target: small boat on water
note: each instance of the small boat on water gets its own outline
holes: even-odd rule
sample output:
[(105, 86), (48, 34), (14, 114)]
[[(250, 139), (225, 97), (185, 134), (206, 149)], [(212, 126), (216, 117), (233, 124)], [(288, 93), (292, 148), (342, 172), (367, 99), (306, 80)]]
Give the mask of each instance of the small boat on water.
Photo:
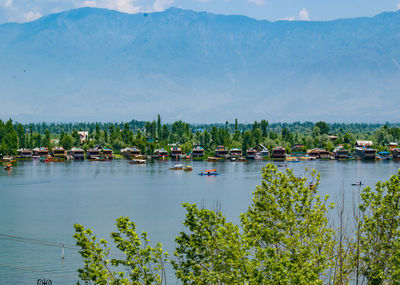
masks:
[(213, 162), (220, 161), (220, 158), (218, 157), (209, 157), (206, 159), (210, 162)]
[(365, 185), (360, 181), (358, 182), (353, 183), (350, 185), (355, 186), (360, 186)]
[(179, 165), (174, 165), (174, 166), (169, 169), (171, 170), (183, 170), (183, 165), (181, 164), (177, 164)]
[(43, 161), (46, 162), (54, 162), (54, 158), (50, 156), (49, 156)]
[(8, 164), (3, 168), (6, 170), (11, 170), (13, 168), (12, 164)]
[(291, 162), (299, 162), (299, 159), (297, 157), (291, 156), (286, 156), (286, 161)]
[(17, 160), (12, 157), (3, 157), (2, 161), (6, 163), (13, 164), (15, 164)]
[(205, 172), (201, 172), (197, 174), (199, 175), (204, 176), (215, 176), (219, 175), (219, 174), (216, 169), (211, 169), (213, 170), (206, 170)]
[(133, 164), (146, 164), (147, 162), (146, 160), (140, 159), (133, 159), (128, 163)]
[(184, 171), (192, 171), (193, 169), (193, 167), (191, 166), (185, 166), (184, 169)]

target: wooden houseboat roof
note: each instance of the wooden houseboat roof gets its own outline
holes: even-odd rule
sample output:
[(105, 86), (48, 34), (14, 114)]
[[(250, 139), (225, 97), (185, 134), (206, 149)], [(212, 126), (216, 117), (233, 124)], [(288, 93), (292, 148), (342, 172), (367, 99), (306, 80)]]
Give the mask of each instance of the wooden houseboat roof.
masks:
[(16, 150), (19, 152), (30, 152), (31, 154), (32, 150), (31, 149), (27, 149), (24, 148)]
[(356, 146), (369, 147), (373, 145), (373, 142), (371, 141), (363, 141), (360, 140), (356, 141)]
[(52, 148), (52, 151), (64, 151), (66, 150), (62, 147), (56, 147)]
[(227, 151), (225, 147), (226, 146), (219, 146), (214, 150), (217, 151)]

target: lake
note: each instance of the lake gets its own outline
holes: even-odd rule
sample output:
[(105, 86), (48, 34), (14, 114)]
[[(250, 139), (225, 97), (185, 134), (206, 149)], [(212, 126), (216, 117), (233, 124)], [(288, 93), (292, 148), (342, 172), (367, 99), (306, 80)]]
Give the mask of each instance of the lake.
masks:
[[(147, 231), (152, 242), (161, 242), (172, 256), (175, 236), (183, 229), (182, 224), (185, 213), (180, 205), (184, 202), (203, 203), (211, 209), (218, 201), (222, 206), (222, 210), (229, 219), (237, 224), (239, 214), (247, 209), (251, 201), (251, 193), (260, 182), (261, 178), (260, 171), (267, 162), (255, 161), (247, 163), (235, 162), (190, 162), (195, 171), (190, 172), (168, 170), (176, 162), (168, 161), (150, 163), (146, 165), (131, 165), (125, 160), (115, 160), (110, 162), (74, 161), (58, 163), (41, 163), (37, 161), (27, 161), (19, 162), (10, 173), (2, 169), (0, 173), (0, 283), (35, 284), (37, 279), (51, 279), (54, 284), (72, 284), (78, 281), (77, 269), (82, 266), (81, 258), (74, 246), (75, 242), (72, 236), (74, 232), (73, 224), (78, 223), (92, 229), (98, 237), (109, 239), (109, 233), (115, 229), (115, 218), (122, 216), (128, 216), (136, 223), (138, 232)], [(303, 174), (305, 167), (314, 168), (321, 173), (321, 184), (318, 191), (322, 194), (330, 194), (332, 202), (342, 186), (346, 192), (347, 199), (349, 206), (353, 191), (358, 191), (358, 187), (350, 186), (352, 182), (359, 181), (372, 186), (379, 180), (386, 180), (399, 169), (400, 163), (393, 161), (388, 162), (336, 161), (304, 161), (297, 163), (287, 163), (288, 167), (293, 168), (298, 175)], [(221, 175), (214, 177), (200, 176), (196, 173), (211, 168), (217, 168)], [(65, 258), (61, 259), (61, 244), (65, 244)], [(169, 271), (169, 280), (175, 280)]]

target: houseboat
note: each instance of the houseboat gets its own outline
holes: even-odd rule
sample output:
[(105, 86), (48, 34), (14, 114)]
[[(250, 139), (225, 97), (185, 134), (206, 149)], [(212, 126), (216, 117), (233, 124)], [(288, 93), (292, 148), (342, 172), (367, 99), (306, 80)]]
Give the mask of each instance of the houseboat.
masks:
[(71, 155), (72, 159), (77, 160), (83, 160), (84, 158), (84, 150), (79, 148), (72, 148), (70, 151), (70, 157)]
[[(128, 147), (121, 150), (121, 154), (125, 157), (129, 159), (141, 156), (141, 152), (138, 148), (134, 147)], [(112, 153), (111, 154), (112, 156)]]
[(18, 157), (16, 158), (23, 159), (31, 159), (33, 155), (33, 154), (32, 150), (28, 149), (19, 149), (17, 150), (18, 154)]
[(368, 160), (375, 160), (376, 158), (376, 149), (369, 148), (365, 147), (356, 147), (355, 150), (355, 154), (361, 158), (361, 159)]
[(349, 158), (349, 151), (343, 148), (336, 148), (334, 151), (335, 159), (340, 160), (346, 159)]
[(278, 146), (279, 147), (275, 147), (272, 151), (271, 158), (274, 160), (285, 160), (286, 157), (285, 152), (285, 148)]
[(393, 159), (400, 159), (400, 148), (395, 148), (397, 149), (393, 149), (392, 152)]
[(133, 164), (146, 164), (147, 162), (146, 160), (142, 159), (133, 159), (128, 163)]
[(52, 156), (55, 158), (62, 158), (62, 159), (66, 158), (67, 154), (67, 151), (62, 147), (54, 147), (52, 150)]
[(87, 158), (93, 160), (97, 160), (100, 155), (100, 149), (96, 148), (86, 149)]
[(264, 145), (260, 144), (259, 146), (261, 149), (260, 154), (263, 160), (264, 159), (268, 159), (269, 155), (270, 157), (270, 153), (269, 151)]
[(358, 140), (357, 142), (356, 140), (356, 145), (354, 146), (359, 147), (363, 147), (368, 148), (372, 146), (373, 144), (373, 142), (371, 141), (362, 141)]
[(228, 151), (224, 146), (218, 146), (215, 150), (215, 157), (220, 157), (227, 158), (229, 156)]
[(314, 157), (312, 158), (319, 159), (320, 157), (320, 153), (321, 149), (317, 148), (314, 148), (314, 149), (307, 150), (307, 155), (310, 157)]
[(395, 142), (390, 142), (388, 146), (389, 146), (389, 150), (391, 151), (398, 148), (398, 144)]
[(305, 145), (303, 144), (296, 144), (291, 148), (291, 152), (294, 153), (304, 153), (304, 151), (303, 151), (305, 147)]
[(101, 152), (103, 158), (105, 158), (107, 160), (113, 159), (113, 151), (111, 149), (107, 148), (103, 148)]
[(230, 156), (233, 158), (237, 158), (241, 156), (242, 154), (242, 153), (241, 149), (237, 148), (234, 148), (230, 149)]
[(308, 150), (307, 153), (309, 157), (312, 157), (316, 159), (331, 159), (332, 156), (330, 152), (326, 150), (317, 148), (313, 148), (315, 149)]
[(173, 159), (177, 159), (181, 158), (182, 154), (183, 156), (182, 149), (179, 147), (172, 147), (170, 150), (170, 157)]
[(155, 150), (154, 154), (157, 159), (166, 159), (168, 156), (168, 152), (163, 148)]
[(198, 146), (194, 148), (193, 147), (192, 153), (192, 157), (195, 158), (199, 158), (204, 156), (204, 149), (202, 147)]
[(378, 151), (379, 159), (385, 160), (389, 160), (393, 159), (393, 157), (391, 153), (392, 152), (384, 151), (380, 151), (379, 153)]
[(249, 160), (254, 160), (260, 158), (261, 158), (261, 157), (257, 149), (253, 148), (251, 148), (246, 151), (246, 158)]
[(320, 159), (327, 160), (331, 159), (333, 157), (331, 153), (329, 151), (322, 149), (320, 152), (319, 157)]
[(33, 150), (34, 156), (39, 157), (47, 157), (49, 154), (49, 150), (47, 148), (43, 147), (38, 148), (38, 147)]

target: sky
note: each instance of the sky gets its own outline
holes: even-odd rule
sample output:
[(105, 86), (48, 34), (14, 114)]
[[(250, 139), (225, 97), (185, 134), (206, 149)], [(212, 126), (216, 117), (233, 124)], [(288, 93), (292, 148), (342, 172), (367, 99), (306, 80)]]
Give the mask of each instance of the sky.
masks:
[(236, 14), (245, 15), (254, 18), (272, 21), (283, 20), (302, 20), (323, 21), (341, 18), (347, 18), (371, 16), (387, 11), (395, 11), (400, 9), (400, 0), (0, 0), (0, 23), (13, 22), (25, 22), (32, 21), (45, 15), (81, 7), (96, 7), (116, 10), (127, 13), (150, 12), (162, 11), (172, 6), (187, 9), (198, 11), (206, 11), (221, 14)]

